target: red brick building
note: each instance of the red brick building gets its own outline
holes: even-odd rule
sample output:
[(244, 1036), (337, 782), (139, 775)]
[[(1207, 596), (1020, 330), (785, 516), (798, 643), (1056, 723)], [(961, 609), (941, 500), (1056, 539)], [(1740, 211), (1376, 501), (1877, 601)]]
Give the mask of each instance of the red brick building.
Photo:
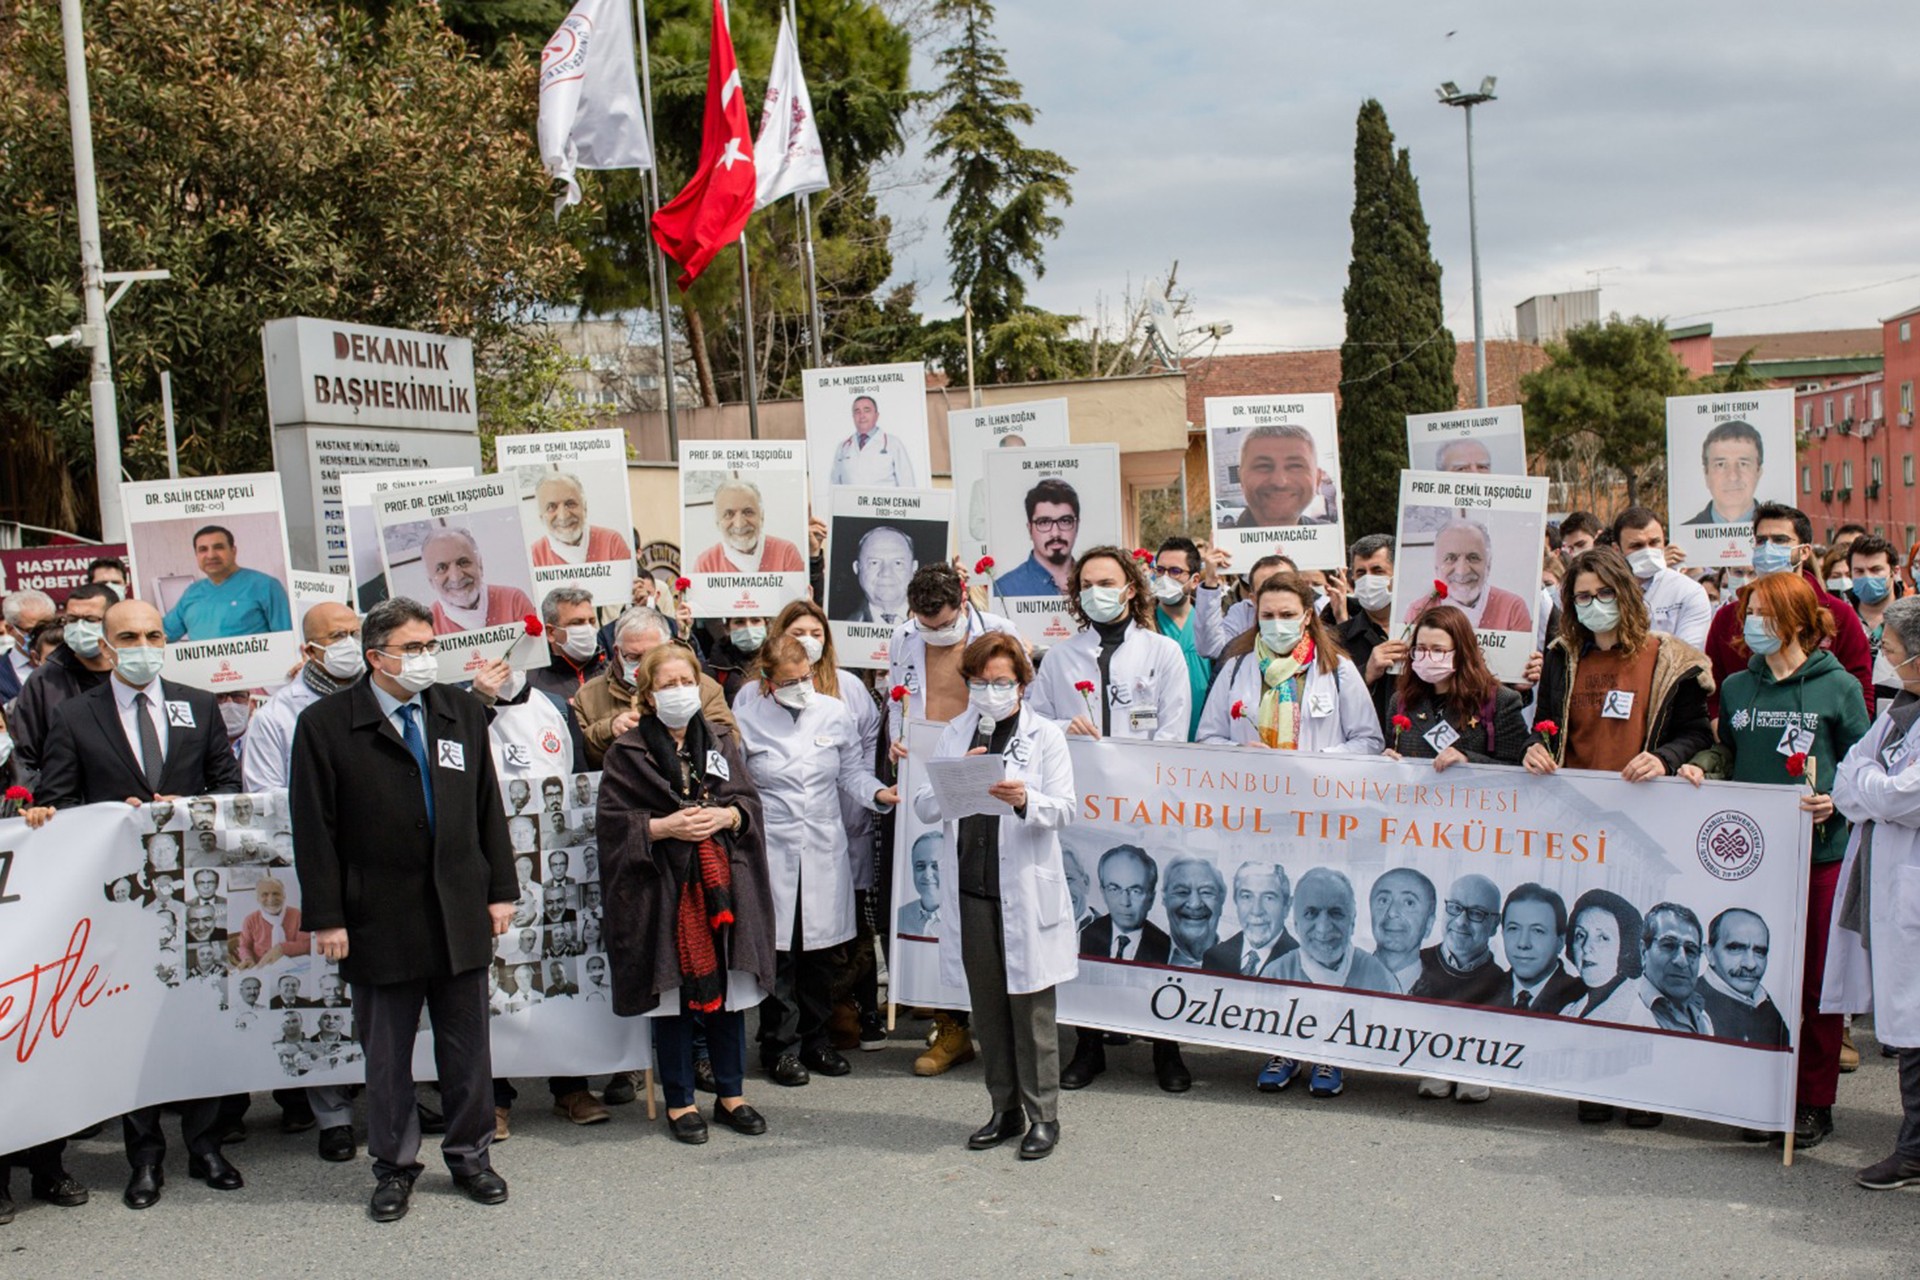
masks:
[(1796, 425), (1802, 448), (1798, 461), (1796, 490), (1799, 504), (1813, 519), (1817, 540), (1828, 541), (1842, 523), (1856, 522), (1904, 547), (1912, 547), (1920, 530), (1920, 485), (1916, 484), (1915, 384), (1920, 381), (1920, 345), (1913, 332), (1920, 327), (1920, 306), (1886, 319), (1879, 330), (1878, 368), (1851, 374), (1829, 372), (1829, 376), (1802, 376), (1794, 380)]

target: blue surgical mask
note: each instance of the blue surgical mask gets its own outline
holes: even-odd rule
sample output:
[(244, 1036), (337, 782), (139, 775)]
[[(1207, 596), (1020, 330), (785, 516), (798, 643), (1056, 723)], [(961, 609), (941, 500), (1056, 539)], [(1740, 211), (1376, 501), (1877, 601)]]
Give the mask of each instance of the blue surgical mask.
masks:
[(1764, 657), (1779, 651), (1781, 642), (1773, 633), (1767, 619), (1750, 614), (1745, 618), (1743, 626), (1743, 638), (1747, 648), (1754, 654)]
[(1770, 542), (1760, 544), (1755, 547), (1752, 558), (1756, 576), (1763, 576), (1789, 569), (1793, 562), (1795, 549)]
[(1853, 590), (1858, 599), (1864, 604), (1875, 604), (1887, 598), (1890, 592), (1890, 583), (1886, 576), (1860, 576), (1853, 579)]

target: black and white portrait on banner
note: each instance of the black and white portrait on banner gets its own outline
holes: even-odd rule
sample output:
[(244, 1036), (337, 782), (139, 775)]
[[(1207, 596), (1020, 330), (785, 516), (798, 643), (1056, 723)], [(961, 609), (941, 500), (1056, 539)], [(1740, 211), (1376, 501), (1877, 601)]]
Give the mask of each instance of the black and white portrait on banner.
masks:
[(1009, 618), (1029, 643), (1051, 645), (1070, 637), (1078, 629), (1067, 609), (1066, 585), (1076, 557), (1095, 546), (1120, 544), (1123, 532), (1118, 448), (1112, 445), (1078, 445), (1059, 448), (1013, 448), (992, 450), (983, 457), (990, 514), (988, 552), (995, 563), (991, 571), (991, 610)]
[(1261, 556), (1283, 554), (1303, 569), (1334, 569), (1345, 564), (1345, 545), (1339, 487), (1339, 453), (1333, 395), (1317, 394), (1210, 397), (1205, 400), (1209, 474), (1213, 489), (1213, 544), (1232, 553), (1232, 571), (1245, 574)]
[(680, 448), (681, 535), (689, 587), (685, 597), (696, 618), (772, 617), (789, 601), (806, 598), (809, 590), (806, 456), (800, 442), (682, 442)]
[(1774, 389), (1714, 395), (1667, 398), (1668, 539), (1686, 553), (1686, 566), (1709, 569), (1751, 565), (1754, 511), (1759, 503), (1772, 502), (1796, 506), (1795, 477), (1797, 473), (1792, 389)]
[(555, 587), (574, 587), (592, 592), (596, 606), (622, 608), (630, 602), (635, 567), (633, 547), (634, 528), (627, 477), (627, 441), (624, 431), (612, 429), (499, 435), (495, 442), (498, 472), (518, 474), (533, 583), (533, 597), (538, 603)]
[(1410, 470), (1456, 474), (1526, 475), (1528, 471), (1522, 406), (1508, 405), (1458, 410), (1441, 413), (1406, 415)]
[(908, 619), (907, 586), (918, 567), (945, 562), (949, 542), (953, 495), (950, 491), (837, 488), (833, 491), (827, 557), (827, 614), (835, 632), (836, 654), (842, 665), (852, 669), (887, 669), (889, 643), (896, 628)]
[(970, 566), (987, 552), (989, 516), (983, 458), (988, 451), (1005, 448), (1052, 448), (1070, 445), (1067, 400), (1061, 398), (949, 411), (947, 416), (950, 463), (956, 504), (955, 539), (963, 563)]
[(931, 486), (931, 464), (926, 401), (926, 370), (920, 362), (803, 370), (803, 398), (812, 516), (824, 519), (830, 508), (829, 489), (836, 487), (916, 489)]

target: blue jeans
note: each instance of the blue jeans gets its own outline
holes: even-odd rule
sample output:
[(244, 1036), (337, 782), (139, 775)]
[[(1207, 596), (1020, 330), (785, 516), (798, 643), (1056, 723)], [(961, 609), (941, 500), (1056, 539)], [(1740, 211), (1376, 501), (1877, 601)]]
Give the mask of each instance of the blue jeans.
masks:
[(668, 1109), (678, 1109), (695, 1105), (694, 1044), (703, 1027), (720, 1097), (736, 1097), (742, 1095), (745, 1064), (745, 1019), (740, 1011), (725, 1011), (695, 1015), (684, 1010), (674, 1017), (653, 1017), (656, 1061)]

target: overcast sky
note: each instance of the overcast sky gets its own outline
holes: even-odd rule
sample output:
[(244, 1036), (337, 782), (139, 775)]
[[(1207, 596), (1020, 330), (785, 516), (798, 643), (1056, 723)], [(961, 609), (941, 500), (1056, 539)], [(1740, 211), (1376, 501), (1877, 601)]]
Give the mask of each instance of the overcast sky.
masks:
[[(1354, 117), (1364, 98), (1379, 98), (1419, 180), (1455, 337), (1473, 336), (1463, 114), (1435, 102), (1434, 86), (1498, 75), (1498, 101), (1475, 109), (1476, 164), (1487, 335), (1511, 336), (1515, 304), (1534, 294), (1602, 284), (1601, 310), (1713, 323), (1720, 334), (1860, 326), (1920, 303), (1920, 147), (1912, 121), (1920, 98), (1920, 7), (1909, 0), (1822, 0), (1818, 3), (1611, 0), (1604, 4), (1450, 3), (1431, 0), (999, 0), (997, 35), (1040, 118), (1026, 137), (1075, 164), (1074, 199), (1032, 300), (1051, 310), (1082, 314), (1178, 264), (1199, 322), (1231, 322), (1223, 352), (1338, 345), (1350, 241)], [(928, 314), (949, 312), (942, 206), (929, 207), (935, 183), (913, 184), (922, 137), (887, 201), (901, 228), (896, 278), (918, 280)], [(917, 60), (915, 83), (932, 87), (936, 68)]]

